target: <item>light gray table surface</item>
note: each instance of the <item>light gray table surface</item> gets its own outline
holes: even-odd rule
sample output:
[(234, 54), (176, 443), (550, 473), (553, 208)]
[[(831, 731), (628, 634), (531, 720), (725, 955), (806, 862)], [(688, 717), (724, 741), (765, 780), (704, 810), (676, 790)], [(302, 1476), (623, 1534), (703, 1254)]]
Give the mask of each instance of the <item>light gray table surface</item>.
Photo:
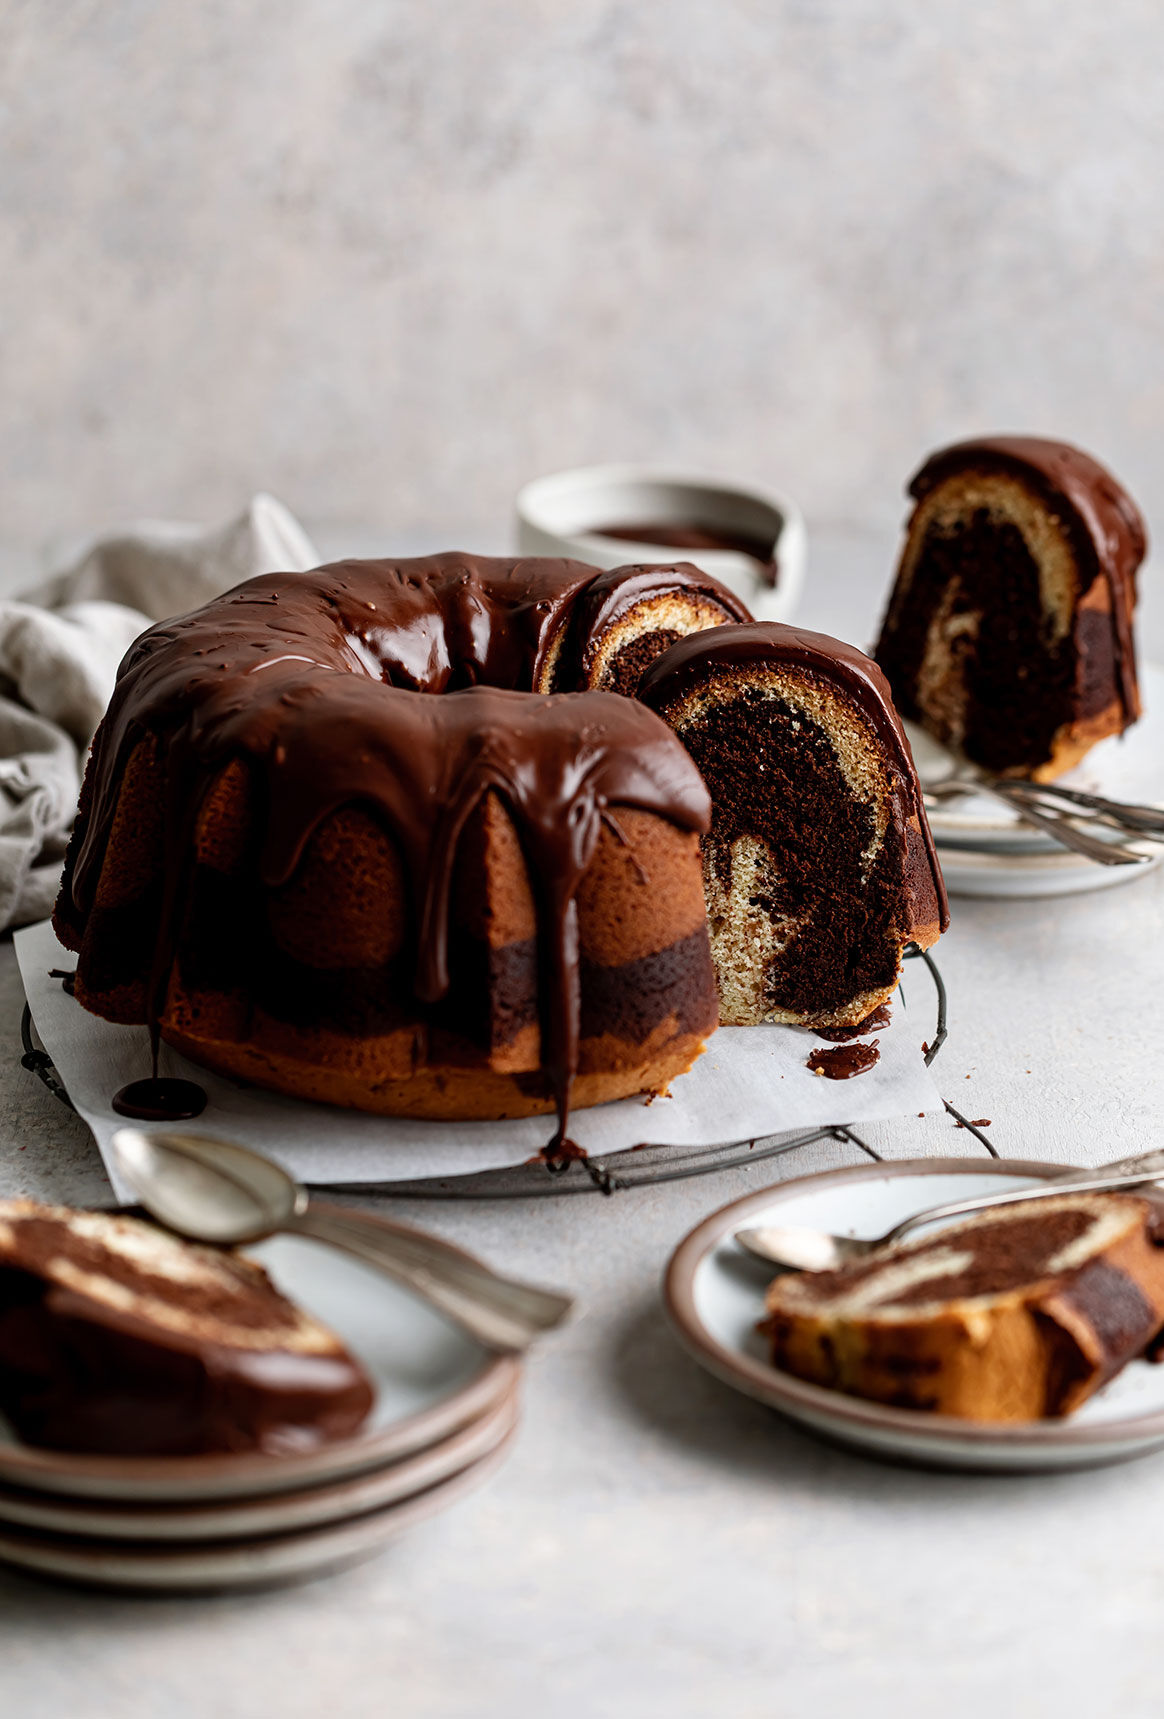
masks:
[[(1055, 1478), (988, 1478), (902, 1470), (827, 1448), (704, 1375), (676, 1344), (660, 1308), (659, 1275), (677, 1240), (710, 1210), (770, 1181), (852, 1160), (853, 1150), (831, 1142), (777, 1163), (619, 1195), (450, 1204), (394, 1199), (391, 1212), (441, 1231), (500, 1265), (577, 1291), (585, 1315), (530, 1363), (521, 1436), (507, 1464), (484, 1488), (362, 1568), (306, 1586), (265, 1595), (176, 1601), (104, 1597), (49, 1587), (0, 1570), (0, 1715), (32, 1719), (305, 1719), (319, 1715), (451, 1719), (545, 1711), (559, 1719), (779, 1718), (812, 1713), (861, 1715), (1158, 1715), (1164, 1580), (1164, 1457)], [(989, 1117), (1000, 1154), (1091, 1163), (1164, 1143), (1164, 1072), (1157, 996), (1164, 964), (1164, 869), (1105, 893), (1044, 901), (953, 901), (953, 926), (938, 948), (951, 999), (951, 1038), (935, 1068), (940, 1088), (970, 1116)], [(20, 984), (10, 943), (0, 948), (0, 1190), (80, 1202), (110, 1198), (86, 1130), (19, 1066)], [(833, 533), (819, 539), (801, 621), (867, 643), (882, 594), (892, 545), (871, 536)], [(862, 1134), (889, 1158), (978, 1150), (947, 1117), (865, 1126)], [(1164, 662), (1164, 611), (1146, 580), (1144, 654)]]

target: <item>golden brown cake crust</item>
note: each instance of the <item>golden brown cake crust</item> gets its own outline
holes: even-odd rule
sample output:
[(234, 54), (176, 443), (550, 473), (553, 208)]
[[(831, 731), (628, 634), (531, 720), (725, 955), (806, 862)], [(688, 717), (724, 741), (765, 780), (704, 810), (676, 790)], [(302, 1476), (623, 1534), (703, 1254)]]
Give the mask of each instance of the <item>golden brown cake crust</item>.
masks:
[(791, 1275), (774, 1281), (767, 1295), (767, 1326), (775, 1365), (811, 1382), (890, 1404), (985, 1421), (1015, 1422), (1070, 1413), (1149, 1343), (1164, 1324), (1164, 1251), (1155, 1240), (1159, 1212), (1148, 1201), (1124, 1195), (1068, 1195), (987, 1213), (873, 1256), (867, 1262), (832, 1273)]

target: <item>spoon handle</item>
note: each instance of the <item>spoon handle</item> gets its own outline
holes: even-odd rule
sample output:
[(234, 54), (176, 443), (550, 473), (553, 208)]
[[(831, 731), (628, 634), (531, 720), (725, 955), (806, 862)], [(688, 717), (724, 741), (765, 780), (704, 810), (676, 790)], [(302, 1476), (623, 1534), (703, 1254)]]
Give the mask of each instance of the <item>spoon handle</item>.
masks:
[(1069, 1193), (1096, 1192), (1147, 1184), (1164, 1178), (1164, 1151), (1147, 1154), (1140, 1159), (1126, 1161), (1126, 1167), (1109, 1166), (1107, 1175), (1094, 1171), (1052, 1178), (1036, 1187), (983, 1194), (931, 1208), (910, 1215), (879, 1239), (878, 1246), (889, 1245), (919, 1225), (1005, 1205), (1057, 1197)]
[(284, 1226), (289, 1230), (337, 1246), (369, 1263), (426, 1298), (492, 1350), (502, 1353), (521, 1353), (538, 1337), (564, 1322), (574, 1303), (567, 1295), (504, 1278), (437, 1237), (425, 1236), (363, 1213), (312, 1199)]

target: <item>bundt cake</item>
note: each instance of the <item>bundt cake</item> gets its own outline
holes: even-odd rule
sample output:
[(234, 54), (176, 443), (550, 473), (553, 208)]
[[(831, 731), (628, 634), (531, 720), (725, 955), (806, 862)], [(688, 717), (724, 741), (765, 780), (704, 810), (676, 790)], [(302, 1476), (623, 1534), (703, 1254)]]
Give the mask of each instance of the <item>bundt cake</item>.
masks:
[(678, 641), (654, 661), (640, 683), (638, 695), (673, 728), (696, 764), (713, 801), (711, 827), (703, 842), (703, 878), (723, 1024), (782, 1022), (823, 1028), (855, 1026), (887, 999), (897, 984), (905, 944), (931, 945), (948, 922), (945, 894), (909, 748), (882, 675), (870, 658), (837, 640), (773, 623), (731, 626)]
[(994, 437), (950, 446), (929, 458), (909, 486), (916, 501), (876, 653), (901, 711), (957, 753), (992, 773), (1050, 780), (1075, 764), (1098, 740), (1126, 729), (1140, 714), (1132, 629), (1138, 567), (1146, 550), (1145, 526), (1135, 505), (1113, 477), (1091, 457), (1065, 444), (1025, 437)]
[(989, 1211), (834, 1271), (779, 1277), (767, 1291), (767, 1326), (775, 1366), (812, 1382), (890, 1404), (986, 1421), (1013, 1422), (1067, 1414), (1152, 1343), (1164, 1320), (1164, 1250), (1155, 1242), (1157, 1212), (1145, 1199), (1107, 1194), (1068, 1195)]
[(374, 1391), (363, 1370), (333, 1333), (286, 1300), (257, 1265), (241, 1256), (185, 1242), (133, 1217), (0, 1200), (0, 1409), (25, 1443), (61, 1450), (136, 1455), (186, 1455), (219, 1452), (300, 1450), (354, 1433), (372, 1408)]
[(733, 596), (691, 566), (599, 570), (560, 560), (501, 561), (452, 554), (417, 561), (340, 563), (308, 574), (257, 577), (190, 615), (149, 629), (128, 653), (90, 759), (54, 922), (62, 942), (79, 953), (75, 995), (86, 1008), (113, 1021), (138, 1022), (205, 1065), (291, 1094), (388, 1114), (458, 1118), (558, 1112), (560, 1144), (569, 1107), (662, 1088), (691, 1063), (718, 1019), (700, 877), (698, 834), (708, 823), (708, 795), (682, 746), (646, 707), (603, 688), (631, 691), (642, 666), (679, 635), (743, 615)]

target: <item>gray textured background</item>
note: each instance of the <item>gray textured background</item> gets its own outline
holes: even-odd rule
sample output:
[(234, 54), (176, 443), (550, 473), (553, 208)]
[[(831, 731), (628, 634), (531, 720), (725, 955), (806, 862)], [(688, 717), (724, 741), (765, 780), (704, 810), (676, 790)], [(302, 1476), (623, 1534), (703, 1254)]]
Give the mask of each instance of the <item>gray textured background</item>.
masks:
[(354, 522), (404, 534), (447, 521), (450, 535), (496, 537), (520, 480), (567, 463), (614, 457), (671, 459), (768, 480), (799, 496), (814, 521), (886, 525), (899, 516), (902, 480), (929, 445), (975, 428), (1034, 428), (1075, 439), (1109, 459), (1152, 513), (1164, 454), (1162, 142), (1164, 135), (1164, 15), (1157, 0), (721, 0), (441, 0), (0, 0), (0, 537), (19, 546), (141, 512), (214, 518), (260, 485), (274, 489), (315, 528)]

